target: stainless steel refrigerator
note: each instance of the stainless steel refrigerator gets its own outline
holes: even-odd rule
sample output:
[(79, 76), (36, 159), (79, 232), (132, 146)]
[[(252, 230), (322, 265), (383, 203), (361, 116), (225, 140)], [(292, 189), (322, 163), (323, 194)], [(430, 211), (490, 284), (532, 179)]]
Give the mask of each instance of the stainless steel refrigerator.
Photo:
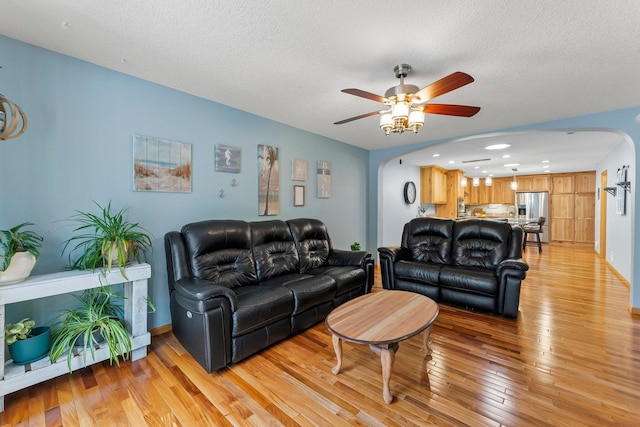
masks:
[[(542, 232), (540, 236), (542, 242), (549, 242), (549, 217), (548, 213), (549, 201), (549, 192), (516, 192), (516, 207), (518, 208), (519, 220), (525, 220), (528, 222), (532, 222), (536, 221), (541, 217), (547, 218), (542, 228)], [(536, 239), (535, 235), (529, 235), (528, 242), (535, 241)]]

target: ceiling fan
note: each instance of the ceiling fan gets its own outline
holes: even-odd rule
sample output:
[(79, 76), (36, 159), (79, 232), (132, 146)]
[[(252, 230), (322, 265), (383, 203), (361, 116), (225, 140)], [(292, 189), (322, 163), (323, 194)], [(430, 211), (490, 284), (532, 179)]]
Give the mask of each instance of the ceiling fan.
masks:
[(474, 78), (464, 72), (455, 72), (421, 89), (414, 85), (404, 84), (404, 78), (411, 72), (411, 66), (407, 64), (401, 64), (394, 68), (395, 76), (400, 79), (400, 84), (386, 90), (385, 97), (355, 88), (343, 89), (342, 92), (361, 97), (385, 104), (388, 108), (381, 111), (375, 111), (339, 121), (333, 124), (338, 125), (375, 115), (380, 114), (380, 128), (388, 135), (392, 133), (402, 133), (406, 130), (411, 130), (415, 135), (424, 123), (424, 113), (466, 117), (472, 117), (479, 111), (480, 107), (446, 104), (429, 104), (425, 102), (473, 82)]

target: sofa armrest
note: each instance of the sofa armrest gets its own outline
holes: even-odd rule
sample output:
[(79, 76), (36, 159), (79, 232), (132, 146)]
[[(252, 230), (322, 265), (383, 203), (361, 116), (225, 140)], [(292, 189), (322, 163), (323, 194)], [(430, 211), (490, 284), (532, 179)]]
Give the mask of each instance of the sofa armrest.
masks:
[(382, 263), (382, 259), (385, 259), (394, 264), (399, 261), (404, 260), (411, 260), (411, 252), (408, 248), (399, 246), (392, 246), (388, 247), (382, 247), (378, 248), (379, 255)]
[(514, 274), (522, 279), (524, 279), (529, 268), (528, 264), (522, 258), (514, 259), (507, 258), (500, 262), (496, 271), (496, 276), (500, 277), (508, 272)]
[(218, 285), (206, 280), (194, 278), (184, 278), (175, 282), (175, 291), (179, 293), (181, 296), (198, 301), (204, 301), (219, 297), (223, 297), (228, 300), (232, 311), (236, 311), (237, 301), (237, 297), (235, 293), (232, 289)]
[(328, 264), (334, 266), (359, 266), (363, 268), (365, 267), (367, 258), (371, 258), (371, 254), (370, 254), (365, 251), (353, 251), (333, 249), (329, 255), (328, 260)]

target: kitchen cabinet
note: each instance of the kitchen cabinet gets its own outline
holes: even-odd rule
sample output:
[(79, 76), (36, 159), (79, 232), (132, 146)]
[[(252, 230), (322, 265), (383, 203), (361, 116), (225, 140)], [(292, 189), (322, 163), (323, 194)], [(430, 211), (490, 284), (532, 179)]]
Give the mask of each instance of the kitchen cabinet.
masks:
[(514, 205), (515, 203), (515, 191), (511, 189), (510, 185), (511, 185), (512, 178), (493, 178), (492, 203)]
[(436, 216), (446, 218), (456, 218), (458, 213), (458, 204), (457, 202), (459, 198), (464, 198), (464, 187), (462, 187), (461, 182), (464, 173), (460, 170), (448, 170), (446, 173), (446, 203), (436, 205)]
[(574, 194), (574, 174), (554, 174), (552, 177), (552, 194)]
[(530, 176), (516, 176), (516, 181), (518, 185), (517, 187), (517, 191), (522, 192), (526, 192), (531, 191), (532, 187), (532, 180)]
[(440, 204), (447, 204), (447, 181), (446, 176), (447, 170), (436, 166), (427, 166), (425, 167), (421, 167), (421, 175), (420, 196), (421, 203)]
[(550, 191), (551, 187), (551, 175), (532, 175), (531, 178), (531, 191)]
[(550, 236), (552, 240), (579, 243), (593, 243), (595, 239), (595, 198), (596, 176), (595, 172), (581, 172), (569, 174), (552, 174), (551, 214), (550, 223), (551, 227)]
[(573, 242), (575, 237), (575, 199), (573, 194), (552, 194), (550, 198), (551, 204), (550, 217), (550, 238), (555, 241)]
[(596, 184), (596, 176), (594, 172), (589, 172), (585, 173), (576, 173), (574, 177), (574, 184), (576, 193), (591, 193), (595, 192)]

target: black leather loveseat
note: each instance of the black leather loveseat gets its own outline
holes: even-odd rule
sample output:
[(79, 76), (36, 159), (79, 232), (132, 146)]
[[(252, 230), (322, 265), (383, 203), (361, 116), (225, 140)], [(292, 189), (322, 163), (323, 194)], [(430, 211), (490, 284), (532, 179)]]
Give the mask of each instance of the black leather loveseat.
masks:
[(374, 261), (371, 254), (333, 249), (326, 227), (321, 221), (310, 219), (294, 219), (287, 222), (279, 220), (248, 222), (236, 220), (209, 220), (185, 225), (180, 232), (173, 231), (164, 235), (173, 333), (190, 354), (209, 372), (240, 361), (268, 346), (322, 321), (333, 308), (351, 299), (369, 292), (373, 284)]
[(517, 317), (518, 311), (521, 282), (526, 276), (528, 265), (522, 258), (522, 229), (503, 222), (479, 219), (462, 220), (431, 218), (415, 218), (405, 225), (400, 246), (378, 248), (381, 265), (382, 283), (385, 289), (396, 289), (420, 293), (436, 301), (469, 309), (476, 309), (510, 317)]

